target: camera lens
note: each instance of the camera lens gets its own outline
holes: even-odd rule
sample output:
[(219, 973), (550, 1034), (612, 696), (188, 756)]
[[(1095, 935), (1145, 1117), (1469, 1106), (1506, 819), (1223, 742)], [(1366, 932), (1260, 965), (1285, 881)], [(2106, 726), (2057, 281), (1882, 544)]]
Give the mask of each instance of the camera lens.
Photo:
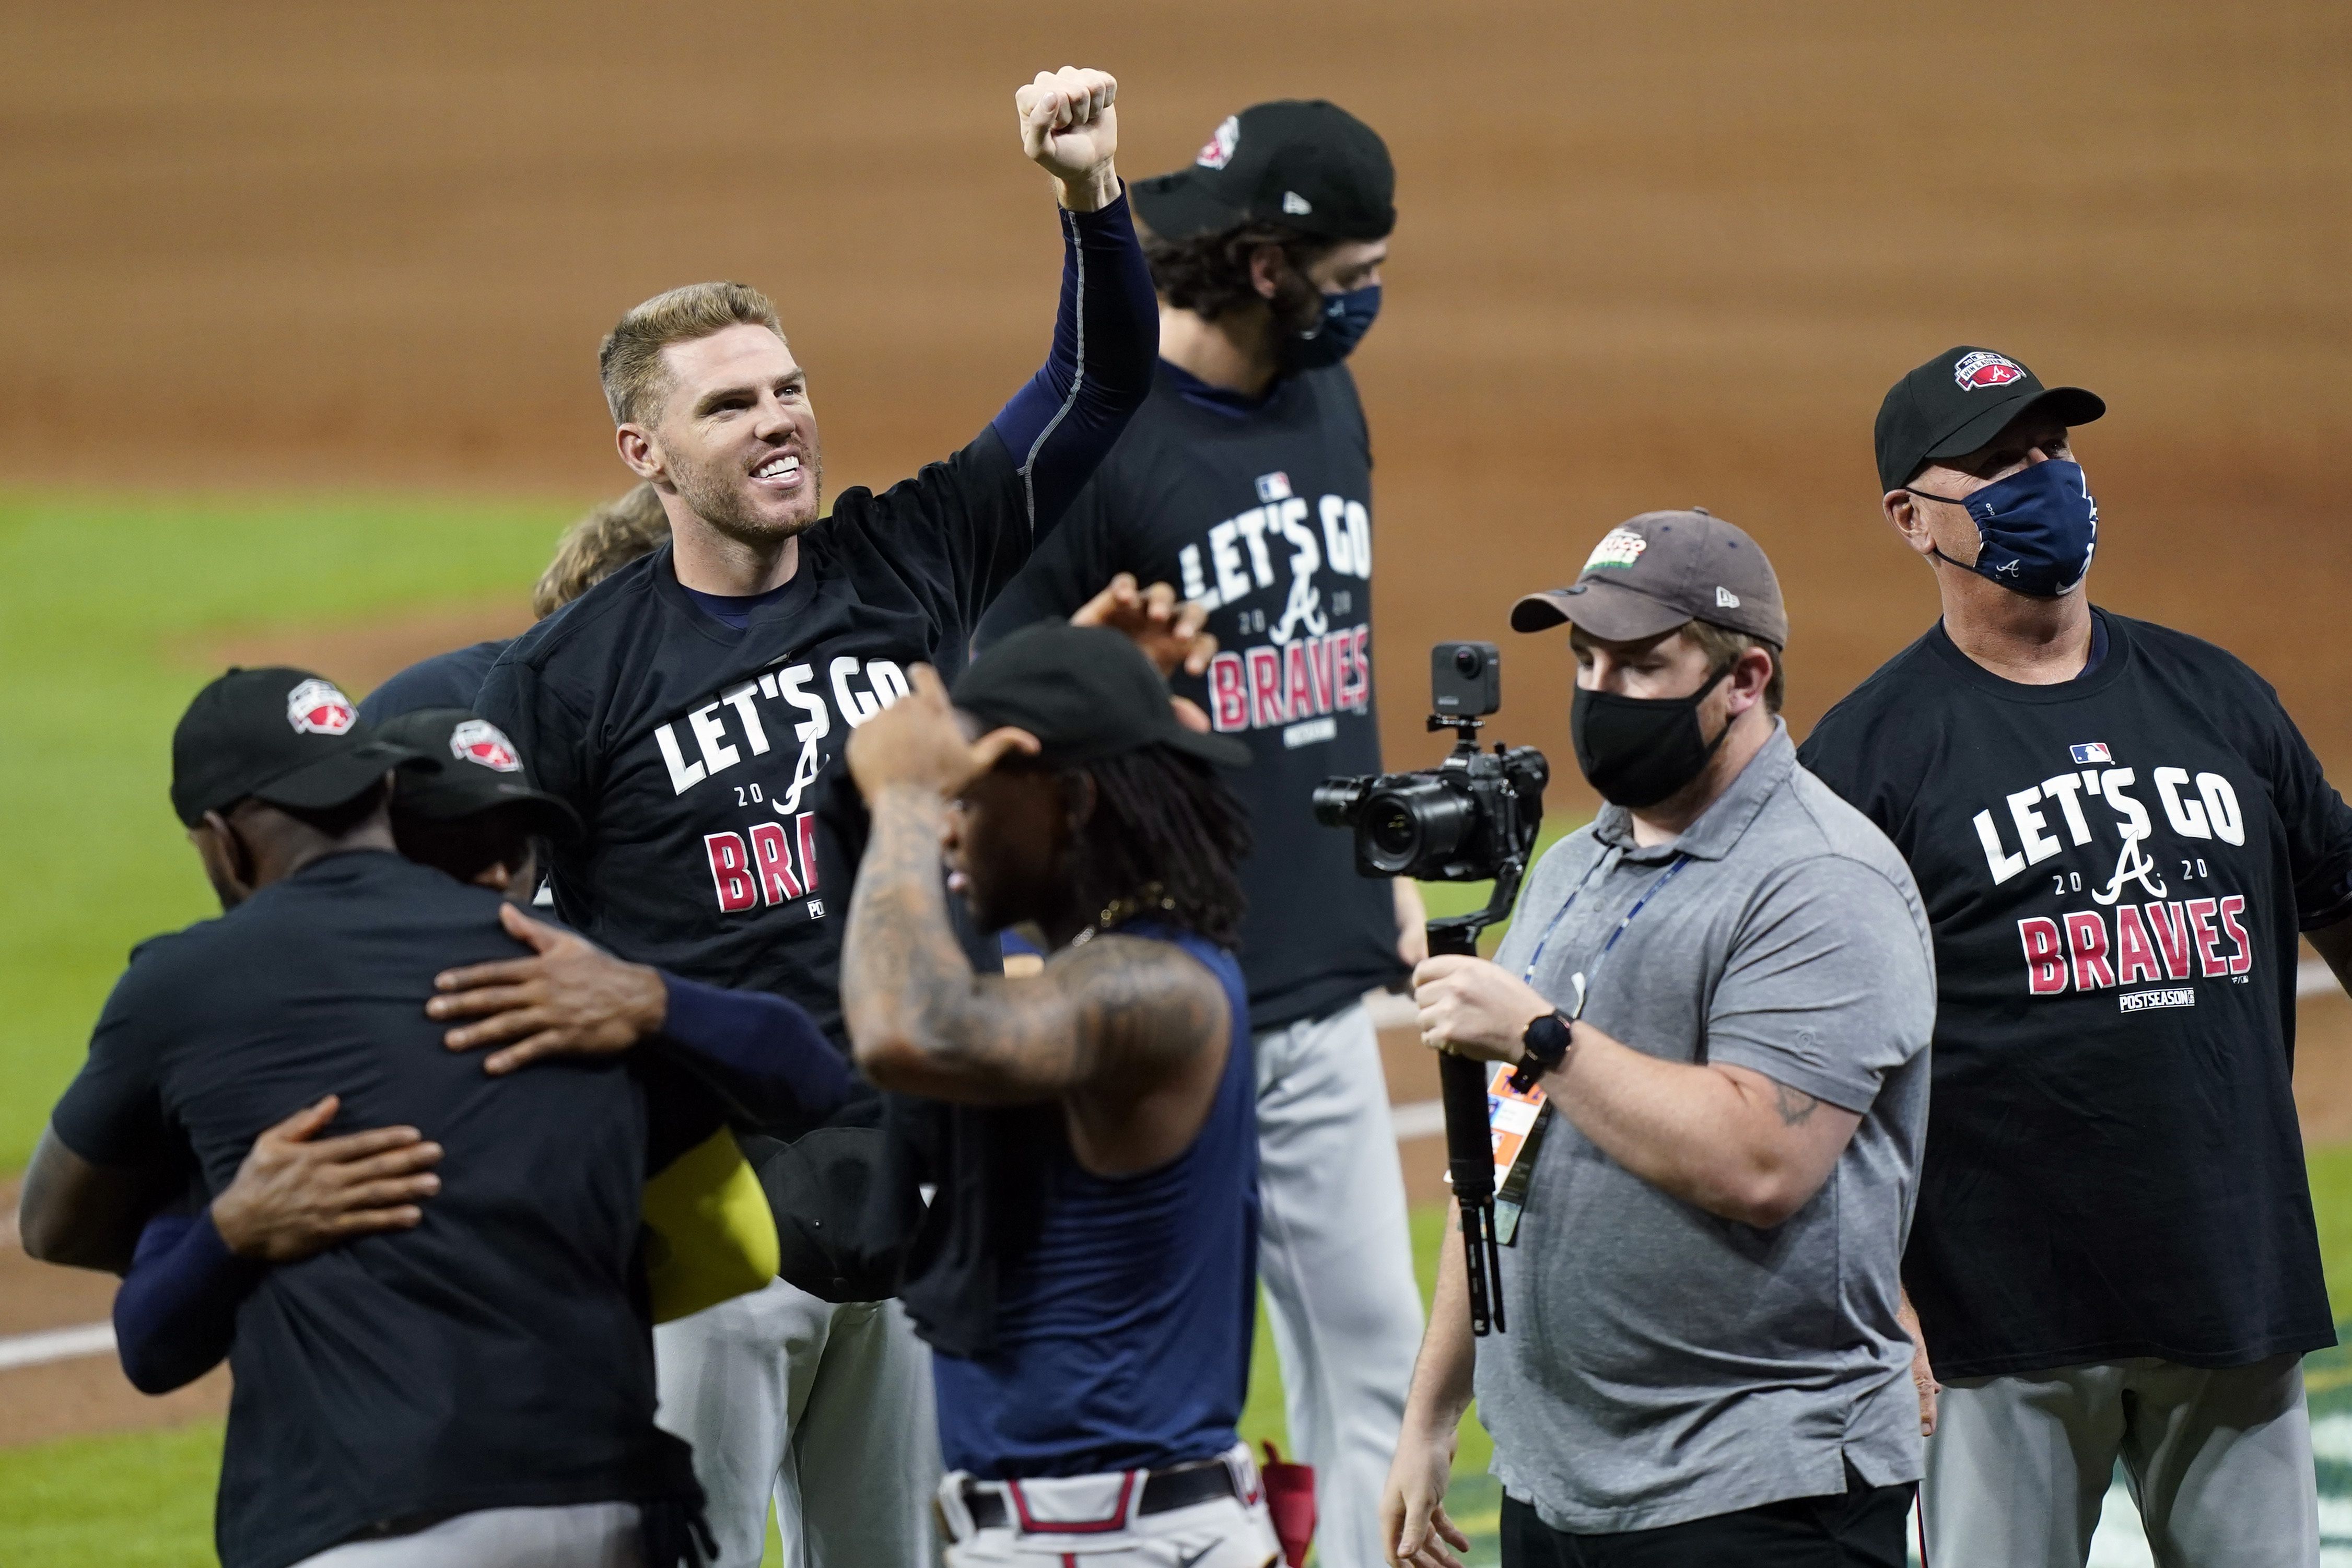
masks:
[(1464, 679), (1472, 679), (1480, 674), (1484, 667), (1484, 656), (1482, 651), (1475, 647), (1464, 646), (1456, 648), (1454, 657), (1454, 663), (1456, 670)]
[(1416, 868), (1427, 868), (1444, 860), (1460, 845), (1474, 825), (1476, 809), (1468, 798), (1433, 778), (1416, 777), (1377, 793), (1365, 804), (1358, 841), (1366, 863), (1383, 875), (1398, 875)]

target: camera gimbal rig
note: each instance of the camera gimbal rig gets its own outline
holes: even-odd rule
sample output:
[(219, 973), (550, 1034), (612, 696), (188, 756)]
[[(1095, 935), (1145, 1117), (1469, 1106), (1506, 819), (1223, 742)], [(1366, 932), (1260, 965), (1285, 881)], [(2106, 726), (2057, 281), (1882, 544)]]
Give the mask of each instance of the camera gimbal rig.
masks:
[[(1487, 1103), (1488, 1063), (1448, 1051), (1438, 1058), (1451, 1186), (1459, 1209), (1473, 1334), (1506, 1331), (1494, 1205), (1496, 1191)], [(1429, 953), (1475, 956), (1479, 934), (1509, 916), (1527, 868), (1527, 850), (1516, 847), (1496, 863), (1488, 903), (1474, 913), (1430, 920), (1425, 926)], [(1481, 721), (1475, 718), (1431, 716), (1429, 731), (1450, 728), (1456, 732), (1456, 754), (1475, 754)]]

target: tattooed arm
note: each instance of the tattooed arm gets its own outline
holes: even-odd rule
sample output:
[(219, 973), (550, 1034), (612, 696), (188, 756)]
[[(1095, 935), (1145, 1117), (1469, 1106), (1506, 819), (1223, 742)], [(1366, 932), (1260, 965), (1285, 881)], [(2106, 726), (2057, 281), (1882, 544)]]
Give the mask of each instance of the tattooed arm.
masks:
[[(1719, 1217), (1767, 1228), (1783, 1223), (1817, 1193), (1861, 1121), (1860, 1115), (1739, 1065), (1663, 1060), (1620, 1042), (1588, 1023), (1577, 1023), (1567, 1058), (1543, 1080), (1548, 1095), (1576, 1127), (1617, 1163), (1651, 1184)], [(1447, 955), (1428, 959), (1415, 971), (1416, 998), (1424, 1041), (1489, 1059), (1517, 1062), (1527, 1025), (1556, 1005), (1508, 972), (1485, 960)]]
[(940, 869), (939, 843), (945, 807), (931, 792), (901, 787), (883, 791), (872, 804), (874, 824), (853, 897), (841, 974), (845, 1019), (860, 1071), (882, 1089), (967, 1103), (1065, 1102), (1075, 1151), (1087, 1167), (1107, 1174), (1148, 1168), (1182, 1151), (1204, 1119), (1230, 1045), (1230, 1009), (1221, 984), (1202, 964), (1169, 943), (1108, 935), (1054, 955), (1039, 977), (1016, 981), (975, 973), (950, 931)]
[(853, 896), (840, 978), (845, 1022), (859, 1068), (881, 1088), (981, 1105), (1062, 1100), (1079, 1158), (1094, 1170), (1141, 1168), (1181, 1150), (1199, 1129), (1230, 1046), (1231, 1011), (1220, 982), (1195, 960), (1168, 943), (1105, 935), (1054, 956), (1038, 977), (1016, 981), (974, 973), (949, 924), (940, 855), (948, 799), (1004, 755), (1034, 742), (1012, 730), (965, 742), (932, 671), (918, 666), (913, 690), (853, 736), (848, 759), (873, 816)]

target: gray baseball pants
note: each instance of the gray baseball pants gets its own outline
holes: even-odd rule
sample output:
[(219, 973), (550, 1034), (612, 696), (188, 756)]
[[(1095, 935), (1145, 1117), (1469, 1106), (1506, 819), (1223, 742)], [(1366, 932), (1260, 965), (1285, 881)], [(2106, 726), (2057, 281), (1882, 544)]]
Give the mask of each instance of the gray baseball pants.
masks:
[(1375, 1028), (1360, 1003), (1322, 1018), (1304, 1021), (1255, 1037), (1261, 1165), (1260, 1271), (1285, 1388), (1286, 1422), (1297, 1459), (1317, 1470), (1318, 1560), (1326, 1568), (1379, 1568), (1384, 1561), (1379, 1520), (1379, 1499), (1392, 1459), (1423, 1325), (1422, 1303), (1413, 1275), (1403, 1184)]
[(929, 1348), (917, 1338), (898, 1302), (832, 1304), (779, 1279), (763, 1289), (655, 1329), (659, 1425), (690, 1442), (719, 1555), (714, 1568), (759, 1568), (772, 1496), (787, 1568), (932, 1568), (940, 1547), (930, 1503), (942, 1472)]
[(2158, 1568), (2315, 1568), (2319, 1561), (2315, 1476), (2299, 1358), (2289, 1353), (2231, 1370), (2199, 1369), (2148, 1358), (1948, 1383), (1939, 1401), (1937, 1433), (1927, 1440), (1922, 1495), (1930, 1562), (1939, 1568), (2083, 1568), (2118, 1459), (2137, 1501)]

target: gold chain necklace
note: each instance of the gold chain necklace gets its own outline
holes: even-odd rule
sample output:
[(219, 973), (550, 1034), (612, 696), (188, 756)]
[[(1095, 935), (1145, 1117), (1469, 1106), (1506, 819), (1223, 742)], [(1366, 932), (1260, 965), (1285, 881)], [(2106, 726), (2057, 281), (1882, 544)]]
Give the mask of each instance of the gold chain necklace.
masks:
[(1155, 881), (1149, 883), (1135, 896), (1115, 899), (1104, 907), (1094, 922), (1075, 936), (1069, 945), (1074, 949), (1089, 942), (1095, 936), (1129, 921), (1150, 909), (1171, 913), (1176, 907), (1172, 900), (1166, 897), (1163, 885)]

